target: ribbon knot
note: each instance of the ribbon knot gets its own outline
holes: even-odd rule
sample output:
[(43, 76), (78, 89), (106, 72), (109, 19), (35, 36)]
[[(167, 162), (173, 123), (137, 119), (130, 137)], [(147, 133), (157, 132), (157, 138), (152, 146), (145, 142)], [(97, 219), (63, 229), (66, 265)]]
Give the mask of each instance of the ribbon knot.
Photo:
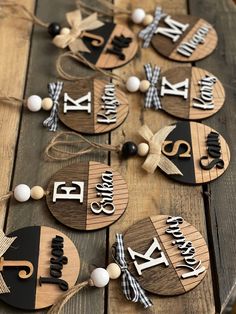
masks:
[(144, 39), (143, 48), (145, 48), (149, 47), (150, 43), (155, 32), (161, 19), (166, 16), (166, 14), (162, 12), (162, 11), (161, 7), (156, 7), (153, 22), (151, 23), (139, 33), (139, 38)]
[(133, 302), (140, 302), (146, 308), (152, 306), (152, 302), (148, 299), (144, 291), (141, 287), (137, 280), (133, 277), (131, 273), (129, 272), (127, 263), (125, 259), (124, 247), (123, 240), (123, 235), (121, 234), (116, 234), (115, 253), (115, 258), (114, 258), (118, 265), (120, 266), (122, 274), (121, 279), (121, 286), (124, 294), (127, 299)]
[(43, 125), (43, 126), (48, 128), (50, 132), (51, 131), (55, 131), (54, 132), (57, 130), (58, 118), (59, 100), (60, 96), (63, 86), (63, 82), (59, 81), (57, 82), (49, 83), (48, 85), (48, 89), (49, 95), (53, 102), (53, 106), (51, 110), (50, 116), (46, 119), (44, 120)]
[[(74, 53), (81, 52), (91, 52), (84, 43), (81, 38), (86, 31), (93, 30), (98, 28), (104, 25), (104, 23), (98, 20), (97, 13), (92, 14), (84, 19), (82, 21), (82, 16), (80, 10), (76, 10), (66, 14), (66, 18), (68, 23), (71, 28), (69, 33), (65, 34), (60, 34), (54, 37), (53, 42), (57, 47), (61, 48), (65, 48), (68, 46), (70, 50)], [(90, 34), (92, 39), (98, 40), (97, 36)], [(89, 34), (86, 33), (87, 37)]]
[(142, 166), (143, 169), (150, 173), (154, 173), (154, 172), (158, 165), (161, 170), (170, 175), (183, 175), (180, 170), (176, 167), (174, 163), (167, 158), (162, 152), (162, 145), (165, 140), (170, 133), (175, 129), (176, 125), (167, 126), (159, 130), (157, 133), (153, 134), (151, 130), (149, 129), (147, 125), (143, 125), (139, 131), (140, 136), (148, 142), (149, 148), (149, 152), (147, 156), (145, 161)]
[(160, 73), (160, 69), (158, 66), (154, 66), (154, 67), (153, 71), (152, 68), (150, 64), (145, 64), (144, 67), (147, 80), (150, 82), (150, 86), (146, 94), (144, 107), (147, 108), (155, 108), (156, 110), (161, 109), (161, 103), (159, 97), (158, 98), (157, 84), (159, 77)]

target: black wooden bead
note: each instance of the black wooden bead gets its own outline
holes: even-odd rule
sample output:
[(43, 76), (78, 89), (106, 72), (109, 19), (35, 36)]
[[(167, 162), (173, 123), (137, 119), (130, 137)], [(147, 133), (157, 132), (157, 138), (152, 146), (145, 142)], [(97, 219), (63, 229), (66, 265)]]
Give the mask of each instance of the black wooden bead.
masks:
[(138, 150), (137, 145), (134, 143), (129, 141), (129, 142), (124, 143), (122, 147), (122, 156), (126, 158), (133, 156), (135, 156), (137, 154)]
[(55, 22), (51, 23), (48, 27), (48, 32), (52, 37), (56, 37), (55, 36), (60, 34), (61, 27), (60, 24), (59, 24)]

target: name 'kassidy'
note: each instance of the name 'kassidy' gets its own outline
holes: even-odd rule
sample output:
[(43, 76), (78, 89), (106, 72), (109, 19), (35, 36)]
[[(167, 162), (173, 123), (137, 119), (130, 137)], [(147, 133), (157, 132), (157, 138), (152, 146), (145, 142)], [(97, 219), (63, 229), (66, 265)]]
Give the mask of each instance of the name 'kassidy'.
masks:
[(195, 257), (195, 253), (196, 253), (195, 249), (192, 245), (192, 242), (187, 240), (184, 236), (179, 227), (180, 226), (178, 225), (183, 223), (183, 218), (181, 217), (168, 217), (166, 223), (170, 225), (169, 226), (167, 230), (166, 228), (166, 233), (170, 234), (173, 236), (174, 240), (172, 244), (177, 246), (180, 251), (182, 256), (184, 257), (183, 262), (185, 263), (177, 265), (176, 268), (186, 268), (190, 271), (181, 275), (183, 279), (195, 276), (197, 276), (202, 273), (206, 270), (204, 266), (201, 266), (201, 262), (200, 260), (198, 261)]

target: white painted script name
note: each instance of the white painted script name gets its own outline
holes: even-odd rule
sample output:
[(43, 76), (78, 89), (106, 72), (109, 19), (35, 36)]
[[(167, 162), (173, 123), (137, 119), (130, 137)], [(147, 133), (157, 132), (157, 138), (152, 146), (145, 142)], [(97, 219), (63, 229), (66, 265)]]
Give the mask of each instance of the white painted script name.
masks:
[(116, 98), (115, 89), (115, 85), (113, 84), (106, 84), (104, 90), (104, 95), (102, 96), (102, 100), (103, 104), (101, 105), (101, 109), (97, 114), (97, 123), (109, 124), (116, 123), (117, 119), (117, 108), (120, 104), (118, 100)]
[(183, 55), (183, 56), (190, 57), (194, 51), (195, 51), (199, 44), (204, 44), (205, 42), (205, 38), (211, 29), (211, 26), (207, 24), (202, 25), (197, 31), (188, 42), (183, 42), (178, 46), (177, 51), (179, 53)]
[(192, 241), (187, 241), (180, 229), (178, 225), (183, 223), (183, 218), (181, 217), (173, 217), (169, 216), (166, 223), (169, 224), (168, 230), (167, 228), (165, 233), (173, 235), (174, 240), (171, 244), (176, 245), (179, 250), (180, 250), (181, 254), (184, 258), (183, 260), (183, 264), (180, 264), (175, 267), (178, 268), (185, 268), (189, 271), (185, 273), (180, 276), (184, 279), (189, 278), (195, 276), (197, 276), (202, 273), (206, 270), (204, 266), (201, 266), (201, 262), (200, 260), (198, 261), (195, 257), (195, 253), (196, 253), (195, 249), (192, 245)]
[(207, 75), (205, 77), (201, 79), (198, 83), (200, 86), (200, 97), (196, 98), (193, 98), (193, 107), (200, 109), (206, 110), (210, 110), (214, 109), (213, 87), (217, 80), (216, 77)]
[(113, 202), (113, 173), (110, 171), (104, 171), (106, 172), (102, 174), (102, 183), (97, 184), (96, 187), (97, 192), (97, 196), (101, 197), (103, 199), (99, 202), (100, 203), (96, 202), (91, 203), (90, 207), (93, 213), (97, 214), (104, 213), (108, 215), (109, 215), (113, 214), (115, 210), (115, 206)]

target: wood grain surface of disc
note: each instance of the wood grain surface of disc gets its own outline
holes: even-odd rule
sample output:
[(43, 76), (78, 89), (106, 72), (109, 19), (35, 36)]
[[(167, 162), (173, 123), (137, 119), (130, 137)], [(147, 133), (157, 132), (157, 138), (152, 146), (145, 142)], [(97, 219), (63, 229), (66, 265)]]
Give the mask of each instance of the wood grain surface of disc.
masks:
[(174, 15), (172, 16), (168, 15), (161, 20), (156, 32), (152, 39), (152, 45), (159, 53), (172, 60), (183, 62), (193, 62), (204, 58), (211, 54), (217, 46), (218, 38), (217, 34), (213, 26), (203, 19), (189, 15)]
[[(220, 134), (210, 127), (200, 123), (191, 121), (185, 121), (181, 122), (177, 122), (175, 128), (167, 137), (162, 146), (162, 153), (174, 163), (177, 168), (181, 171), (182, 175), (170, 175), (171, 178), (182, 183), (190, 184), (192, 185), (206, 183), (214, 180), (221, 176), (226, 170), (230, 161), (230, 152), (228, 144)], [(189, 153), (189, 157), (182, 156), (180, 155), (187, 153)], [(209, 143), (208, 141), (208, 137), (210, 137)], [(203, 169), (208, 168), (210, 169)]]
[[(92, 40), (89, 38), (83, 38), (84, 43), (90, 51), (82, 54), (87, 60), (95, 65), (100, 68), (107, 69), (111, 69), (123, 66), (133, 59), (137, 52), (138, 46), (138, 42), (135, 35), (127, 26), (118, 24), (110, 23), (105, 23), (103, 26), (95, 30), (90, 31), (90, 33), (100, 36), (105, 40), (102, 46), (96, 47), (92, 45)], [(121, 53), (125, 56), (121, 57), (117, 55), (108, 51), (115, 46), (111, 42), (121, 36), (123, 36), (132, 40), (128, 46), (121, 49)]]
[[(209, 252), (205, 240), (196, 228), (180, 217), (173, 217), (165, 215), (158, 215), (146, 218), (132, 225), (124, 235), (125, 255), (129, 270), (138, 281), (142, 288), (152, 293), (167, 296), (173, 296), (185, 293), (197, 286), (202, 281), (206, 274), (209, 264)], [(194, 269), (199, 271), (199, 274), (194, 273)], [(177, 246), (182, 244), (182, 250)], [(183, 241), (177, 243), (178, 239)], [(191, 241), (192, 245), (187, 241)], [(187, 252), (186, 246), (189, 248)], [(168, 220), (173, 221), (168, 223)]]
[(197, 67), (183, 66), (185, 67), (175, 67), (162, 73), (162, 77), (159, 81), (160, 98), (162, 107), (163, 110), (176, 117), (188, 120), (199, 120), (207, 118), (213, 115), (221, 109), (225, 101), (225, 93), (224, 88), (219, 79), (209, 72)]
[(111, 83), (107, 80), (97, 79), (93, 79), (89, 80), (83, 80), (71, 83), (64, 83), (63, 92), (60, 100), (61, 104), (59, 107), (59, 118), (66, 126), (75, 131), (88, 134), (98, 134), (108, 132), (118, 127), (127, 117), (129, 109), (126, 95), (116, 86)]
[(97, 230), (108, 226), (118, 220), (125, 211), (128, 201), (128, 193), (127, 184), (118, 172), (113, 170), (107, 165), (97, 162), (91, 161), (87, 163), (72, 164), (58, 171), (51, 179), (48, 186), (46, 200), (49, 209), (55, 218), (69, 227), (80, 230)]
[[(80, 260), (78, 252), (72, 241), (63, 233), (53, 228), (42, 226), (32, 226), (23, 228), (13, 232), (9, 236), (16, 236), (17, 238), (3, 256), (5, 261), (17, 261), (22, 263), (22, 267), (4, 267), (2, 273), (5, 282), (10, 289), (10, 293), (1, 294), (0, 299), (12, 306), (25, 310), (32, 310), (45, 308), (50, 306), (56, 302), (66, 291), (61, 289), (60, 284), (68, 287), (67, 290), (75, 284), (79, 275), (80, 267)], [(28, 279), (20, 278), (19, 271), (23, 269), (28, 270), (23, 266), (25, 262), (30, 262), (33, 267), (33, 273)], [(53, 251), (53, 240), (60, 238), (60, 249), (54, 246), (55, 251)], [(61, 269), (51, 274), (51, 267), (57, 265)], [(63, 257), (63, 264), (59, 263), (57, 259)], [(55, 260), (53, 265), (51, 259)]]

